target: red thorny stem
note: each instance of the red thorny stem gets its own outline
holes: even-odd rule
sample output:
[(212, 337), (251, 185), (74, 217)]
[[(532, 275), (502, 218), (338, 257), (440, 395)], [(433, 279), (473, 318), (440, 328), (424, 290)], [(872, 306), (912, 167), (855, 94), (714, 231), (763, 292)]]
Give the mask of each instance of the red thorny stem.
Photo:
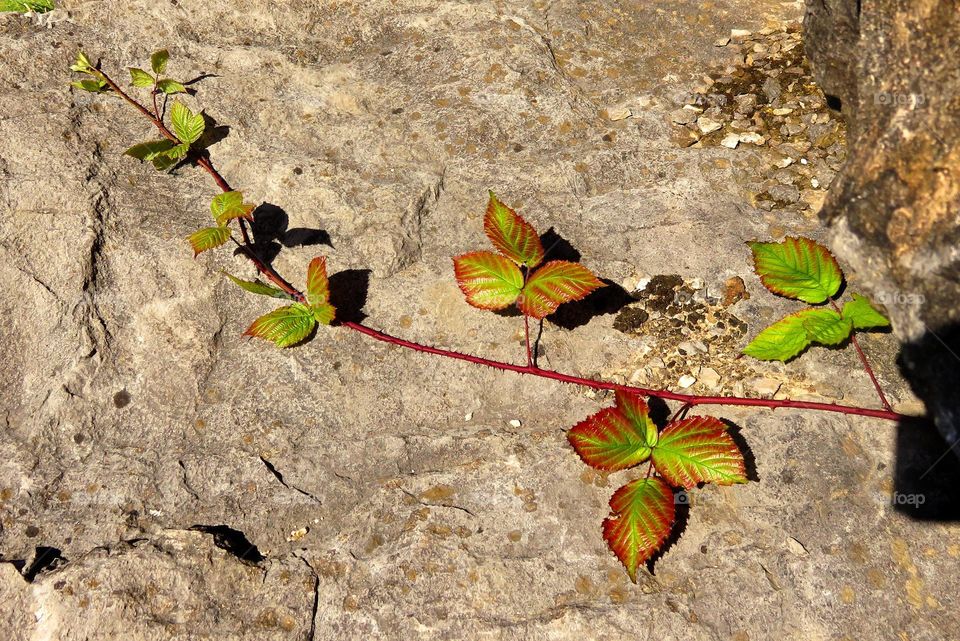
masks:
[(871, 417), (898, 421), (909, 417), (890, 410), (873, 409), (819, 402), (752, 398), (729, 396), (701, 396), (613, 383), (570, 375), (529, 365), (517, 365), (425, 345), (392, 336), (359, 323), (343, 321), (342, 326), (359, 332), (377, 340), (417, 351), (465, 361), (505, 371), (511, 371), (603, 390), (623, 391), (643, 396), (657, 397), (666, 400), (679, 401), (690, 406), (701, 405), (723, 405), (805, 409)]
[[(525, 314), (527, 365), (517, 365), (430, 346), (396, 337), (356, 322), (346, 321), (339, 325), (376, 340), (416, 351), (468, 362), (504, 371), (510, 371), (601, 390), (622, 391), (643, 396), (681, 402), (686, 407), (701, 405), (716, 405), (803, 409), (869, 417), (895, 421), (903, 420), (909, 417), (893, 411), (887, 402), (862, 352), (854, 339), (854, 343), (886, 409), (874, 409), (820, 402), (750, 398), (731, 396), (701, 396), (600, 381), (540, 368), (534, 364), (530, 347), (528, 318)], [(306, 297), (253, 252), (245, 227), (243, 227), (243, 243), (231, 238), (260, 272), (286, 293), (302, 303)], [(159, 117), (124, 92), (106, 73), (95, 71), (118, 95), (148, 118), (168, 140), (180, 142)], [(197, 156), (194, 162), (211, 175), (221, 191), (232, 191), (230, 186), (207, 157)]]

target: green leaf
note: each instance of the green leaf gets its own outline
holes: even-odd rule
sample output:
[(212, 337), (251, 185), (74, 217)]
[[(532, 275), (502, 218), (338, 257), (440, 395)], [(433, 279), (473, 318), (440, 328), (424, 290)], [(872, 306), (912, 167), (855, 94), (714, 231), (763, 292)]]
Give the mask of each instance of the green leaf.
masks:
[(205, 124), (202, 114), (199, 113), (195, 114), (182, 102), (176, 101), (171, 108), (171, 122), (175, 133), (181, 142), (190, 144), (199, 139), (203, 132)]
[(75, 63), (69, 67), (72, 71), (82, 73), (89, 73), (93, 70), (93, 66), (86, 54), (79, 50)]
[(813, 304), (821, 303), (836, 294), (842, 284), (843, 276), (838, 263), (826, 248), (807, 238), (787, 237), (780, 243), (749, 242), (753, 255), (756, 273), (760, 276), (762, 283), (771, 291), (780, 295)]
[(159, 155), (167, 152), (176, 146), (174, 142), (166, 139), (150, 141), (137, 144), (127, 149), (124, 154), (135, 158), (142, 161), (148, 161), (152, 160)]
[(275, 298), (286, 299), (293, 299), (290, 295), (280, 289), (258, 281), (249, 281), (238, 278), (226, 272), (223, 272), (230, 280), (243, 289), (251, 293)]
[(243, 193), (236, 190), (217, 194), (211, 201), (211, 213), (218, 224), (222, 225), (231, 219), (240, 218), (249, 218), (251, 213), (254, 209), (254, 205), (243, 202)]
[(637, 568), (657, 552), (670, 533), (675, 519), (675, 506), (673, 493), (670, 487), (659, 477), (636, 479), (618, 489), (609, 501), (614, 515), (603, 521), (603, 536), (609, 546), (626, 568), (631, 580), (636, 583)]
[(890, 325), (889, 320), (873, 307), (867, 298), (857, 294), (852, 294), (853, 300), (845, 304), (842, 311), (843, 318), (851, 321), (854, 329), (867, 329), (879, 327), (886, 327)]
[(523, 276), (516, 264), (508, 259), (488, 251), (476, 251), (453, 258), (456, 279), (459, 286), (465, 295), (469, 304), (480, 309), (497, 310), (508, 307), (516, 300), (523, 286)]
[(44, 13), (55, 9), (53, 0), (0, 0), (0, 12), (25, 12), (32, 11), (38, 13)]
[(186, 157), (189, 151), (189, 144), (185, 143), (181, 143), (172, 147), (161, 155), (173, 161), (178, 161)]
[(603, 471), (615, 471), (630, 468), (646, 460), (657, 441), (657, 428), (650, 418), (648, 407), (641, 397), (617, 391), (616, 398), (617, 407), (603, 409), (575, 426), (568, 432), (567, 437), (577, 453), (586, 464)]
[(591, 271), (579, 264), (566, 261), (551, 261), (542, 266), (531, 275), (522, 290), (519, 300), (519, 307), (522, 313), (541, 320), (552, 313), (563, 303), (580, 300), (595, 290), (605, 286)]
[(93, 93), (100, 93), (109, 90), (109, 86), (105, 81), (98, 79), (83, 79), (83, 80), (71, 82), (72, 87)]
[(152, 158), (151, 162), (158, 171), (166, 171), (172, 168), (178, 164), (178, 159), (172, 157), (165, 153)]
[(155, 79), (147, 72), (138, 68), (131, 67), (129, 70), (130, 71), (132, 84), (137, 87), (152, 87), (155, 83)]
[(257, 337), (272, 342), (282, 349), (299, 343), (309, 336), (317, 321), (311, 309), (300, 303), (296, 303), (280, 308), (260, 317), (244, 332), (245, 336)]
[(803, 310), (805, 311), (790, 315), (773, 324), (762, 331), (744, 348), (743, 353), (759, 360), (774, 360), (787, 361), (802, 352), (810, 343), (810, 339), (804, 324), (806, 313), (813, 310)]
[(187, 92), (185, 86), (181, 83), (172, 79), (164, 78), (157, 81), (157, 88), (165, 94), (169, 95)]
[(661, 433), (652, 453), (653, 463), (658, 473), (673, 485), (689, 489), (700, 483), (712, 482), (723, 485), (747, 482), (745, 466), (743, 455), (721, 421), (713, 417), (691, 417), (671, 423)]
[(196, 256), (203, 252), (223, 245), (230, 237), (230, 230), (222, 226), (205, 228), (193, 233), (187, 238), (194, 250)]
[(330, 325), (335, 318), (336, 310), (334, 306), (328, 303), (317, 305), (312, 305), (311, 308), (315, 319), (320, 323), (324, 325)]
[(815, 309), (808, 312), (803, 324), (811, 341), (824, 345), (837, 345), (848, 338), (852, 329), (852, 321), (842, 318), (840, 314), (831, 309)]
[(150, 57), (152, 70), (157, 74), (161, 74), (165, 71), (169, 57), (169, 52), (165, 49), (154, 52)]
[(532, 226), (512, 209), (504, 204), (490, 190), (488, 205), (484, 221), (484, 228), (485, 232), (495, 248), (508, 258), (519, 264), (523, 264), (530, 268), (537, 266), (543, 260), (544, 250), (538, 235)]

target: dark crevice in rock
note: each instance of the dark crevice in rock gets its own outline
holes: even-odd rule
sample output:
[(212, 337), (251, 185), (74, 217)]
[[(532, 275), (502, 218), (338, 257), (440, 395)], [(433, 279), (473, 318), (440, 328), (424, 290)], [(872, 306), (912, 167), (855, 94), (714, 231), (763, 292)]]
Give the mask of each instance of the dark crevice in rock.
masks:
[(309, 632), (307, 637), (309, 641), (314, 641), (316, 637), (316, 620), (319, 608), (320, 579), (319, 575), (312, 565), (304, 557), (296, 556), (296, 558), (299, 558), (309, 570), (313, 578), (313, 598), (310, 616), (310, 625)]
[(286, 488), (297, 492), (302, 495), (307, 497), (318, 504), (322, 504), (321, 500), (313, 494), (298, 487), (290, 484), (286, 482), (283, 475), (272, 463), (262, 456), (259, 456), (260, 460), (272, 475), (276, 478), (278, 482)]
[(202, 532), (213, 536), (214, 544), (228, 553), (234, 556), (242, 562), (252, 565), (260, 565), (266, 558), (260, 551), (257, 546), (250, 541), (243, 532), (225, 525), (209, 525), (197, 524), (188, 528), (189, 530)]
[(19, 568), (23, 577), (27, 582), (32, 583), (38, 575), (42, 573), (52, 571), (66, 563), (67, 559), (63, 557), (60, 549), (54, 547), (44, 546), (36, 546), (34, 555), (28, 563), (23, 562), (23, 566)]

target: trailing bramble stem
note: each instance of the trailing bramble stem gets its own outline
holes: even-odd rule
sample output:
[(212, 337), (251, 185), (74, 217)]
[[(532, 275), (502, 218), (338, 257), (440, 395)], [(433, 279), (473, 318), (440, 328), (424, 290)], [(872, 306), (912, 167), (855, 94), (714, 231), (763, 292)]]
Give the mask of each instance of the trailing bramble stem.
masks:
[[(454, 274), (470, 306), (494, 311), (516, 305), (523, 317), (526, 365), (517, 365), (430, 346), (393, 336), (354, 321), (341, 321), (340, 326), (385, 343), (420, 352), (615, 393), (615, 407), (606, 407), (572, 427), (565, 435), (585, 464), (606, 472), (626, 470), (647, 461), (646, 475), (619, 488), (610, 499), (611, 515), (603, 521), (603, 537), (636, 583), (638, 568), (662, 548), (676, 521), (675, 492), (707, 483), (730, 485), (748, 482), (745, 459), (725, 424), (718, 417), (685, 416), (696, 404), (804, 409), (901, 421), (907, 418), (891, 409), (852, 331), (888, 325), (888, 320), (858, 294), (840, 310), (832, 299), (842, 283), (842, 271), (827, 249), (807, 239), (788, 238), (782, 243), (751, 243), (758, 272), (764, 285), (775, 293), (818, 305), (829, 298), (834, 310), (808, 308), (765, 329), (744, 352), (766, 360), (790, 360), (812, 343), (835, 345), (850, 336), (885, 408), (871, 409), (820, 402), (695, 395), (606, 382), (540, 368), (536, 359), (536, 342), (531, 347), (530, 316), (541, 321), (564, 303), (580, 300), (605, 284), (583, 265), (558, 259), (544, 263), (545, 252), (537, 230), (491, 192), (484, 223), (484, 231), (498, 253), (477, 250), (454, 258)], [(306, 288), (300, 291), (258, 255), (246, 229), (255, 209), (216, 169), (201, 141), (207, 121), (179, 100), (171, 106), (167, 127), (157, 94), (187, 93), (184, 84), (162, 76), (170, 54), (163, 49), (150, 56), (152, 73), (130, 67), (132, 86), (151, 89), (153, 112), (130, 96), (81, 52), (71, 70), (93, 77), (71, 85), (95, 93), (113, 91), (153, 123), (164, 138), (138, 144), (124, 152), (163, 171), (188, 161), (205, 169), (223, 193), (214, 196), (210, 207), (216, 226), (198, 230), (188, 238), (196, 255), (231, 241), (273, 285), (224, 274), (245, 291), (291, 302), (256, 319), (243, 335), (259, 337), (285, 348), (306, 340), (318, 324), (330, 325), (335, 319), (324, 256), (315, 257), (307, 267)], [(662, 429), (653, 421), (644, 396), (681, 403), (673, 418)], [(236, 239), (228, 226), (236, 218), (242, 233), (242, 242)]]
[[(689, 407), (700, 405), (716, 405), (803, 409), (869, 417), (895, 421), (904, 420), (906, 416), (893, 411), (880, 390), (877, 382), (858, 345), (854, 342), (886, 409), (874, 409), (828, 403), (782, 399), (761, 399), (731, 396), (701, 396), (594, 380), (540, 368), (534, 364), (529, 337), (529, 315), (524, 313), (527, 356), (527, 365), (517, 365), (425, 345), (399, 338), (355, 322), (342, 322), (342, 326), (380, 341), (404, 347), (416, 351), (465, 361), (505, 371), (511, 371), (583, 386), (595, 389), (620, 391), (679, 402)], [(263, 275), (296, 301), (306, 301), (304, 294), (283, 277), (257, 255), (247, 237), (244, 221), (240, 219), (244, 235), (243, 243), (231, 238), (241, 251)], [(157, 115), (129, 95), (108, 75), (96, 68), (93, 72), (106, 83), (112, 90), (154, 124), (163, 136), (172, 141), (180, 141)], [(231, 191), (230, 185), (208, 158), (199, 155), (194, 161), (209, 174), (223, 192)], [(513, 212), (502, 212), (507, 216)]]
[(731, 396), (701, 396), (594, 380), (545, 369), (532, 365), (517, 365), (421, 344), (396, 337), (355, 322), (347, 321), (341, 325), (377, 340), (416, 351), (465, 361), (505, 371), (516, 372), (583, 386), (595, 389), (617, 391), (681, 402), (690, 407), (698, 405), (717, 405), (804, 409), (870, 417), (895, 421), (906, 420), (907, 416), (890, 410), (872, 409), (828, 403), (782, 399), (761, 399)]

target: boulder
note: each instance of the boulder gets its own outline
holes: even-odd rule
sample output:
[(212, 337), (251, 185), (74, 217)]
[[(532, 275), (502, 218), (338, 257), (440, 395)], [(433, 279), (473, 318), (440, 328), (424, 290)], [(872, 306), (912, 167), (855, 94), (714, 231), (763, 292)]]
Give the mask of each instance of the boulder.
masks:
[(950, 446), (960, 441), (960, 264), (960, 76), (956, 60), (960, 60), (960, 14), (952, 2), (881, 0), (863, 6), (856, 0), (808, 0), (805, 18), (806, 46), (818, 80), (835, 106), (841, 108), (850, 126), (848, 160), (820, 214), (832, 229), (833, 248), (853, 267), (858, 279), (889, 312), (895, 333), (902, 343), (900, 366)]

